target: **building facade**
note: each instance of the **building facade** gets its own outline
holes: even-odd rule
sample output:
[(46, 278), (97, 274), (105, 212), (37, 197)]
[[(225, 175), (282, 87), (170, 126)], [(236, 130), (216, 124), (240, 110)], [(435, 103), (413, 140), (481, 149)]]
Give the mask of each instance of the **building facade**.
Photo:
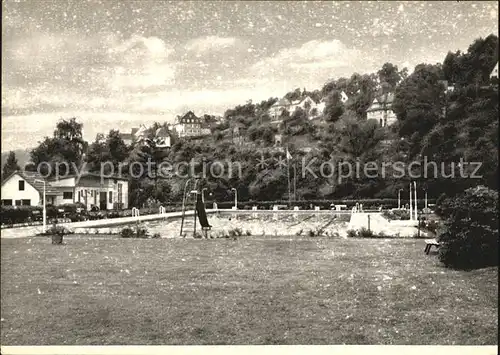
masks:
[(39, 174), (18, 171), (12, 174), (3, 181), (1, 187), (2, 205), (15, 206), (38, 206), (43, 205), (43, 189), (45, 184), (46, 204), (55, 206), (67, 204), (80, 203), (84, 204), (87, 210), (91, 210), (92, 207), (97, 206), (100, 210), (123, 209), (128, 209), (128, 194), (129, 186), (127, 178), (111, 177), (102, 177), (98, 174), (86, 173), (82, 174), (79, 179), (77, 176), (70, 176), (53, 180), (45, 179)]
[(174, 125), (174, 129), (177, 134), (180, 138), (199, 137), (209, 135), (211, 134), (210, 128), (207, 126), (202, 118), (198, 117), (191, 111), (182, 116), (178, 116)]
[(371, 106), (366, 111), (367, 115), (367, 119), (372, 119), (376, 120), (378, 124), (382, 127), (389, 126), (396, 122), (397, 118), (392, 108), (392, 106), (394, 99), (394, 93), (386, 93), (381, 95), (374, 99)]
[[(16, 171), (3, 180), (1, 186), (1, 204), (5, 206), (37, 206), (42, 205), (43, 201), (44, 178), (40, 174), (35, 173)], [(46, 183), (45, 192), (48, 204), (53, 203), (57, 198), (62, 197), (62, 192), (53, 188)]]
[(278, 101), (269, 109), (269, 113), (270, 117), (274, 120), (278, 118), (286, 110), (292, 115), (296, 109), (300, 108), (305, 111), (308, 115), (310, 119), (316, 118), (323, 114), (324, 108), (324, 103), (317, 104), (311, 97), (306, 96), (299, 100), (291, 101), (285, 98), (283, 98)]

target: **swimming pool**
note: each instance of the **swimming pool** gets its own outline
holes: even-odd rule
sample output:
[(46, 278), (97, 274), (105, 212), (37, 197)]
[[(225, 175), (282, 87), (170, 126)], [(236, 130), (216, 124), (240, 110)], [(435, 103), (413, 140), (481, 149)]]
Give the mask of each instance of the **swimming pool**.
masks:
[[(237, 212), (221, 211), (214, 214), (208, 214), (208, 221), (212, 227), (211, 234), (215, 235), (239, 228), (245, 235), (248, 231), (251, 235), (294, 235), (301, 234), (305, 235), (310, 230), (314, 231), (321, 229), (327, 234), (333, 234), (346, 235), (350, 214), (340, 214), (330, 213), (326, 214), (310, 213), (295, 213), (291, 211), (288, 213), (274, 213), (269, 211), (268, 213), (254, 213), (251, 211), (245, 212), (239, 211)], [(181, 218), (146, 221), (140, 224), (147, 228), (150, 234), (158, 233), (163, 238), (179, 238), (181, 223)], [(124, 224), (107, 227), (73, 228), (75, 233), (84, 233), (117, 234), (122, 229), (127, 226), (133, 226), (138, 223), (130, 222)], [(201, 226), (197, 220), (196, 230), (201, 232)], [(189, 215), (186, 220), (192, 221), (194, 217)], [(191, 230), (188, 230), (188, 236), (192, 235)]]

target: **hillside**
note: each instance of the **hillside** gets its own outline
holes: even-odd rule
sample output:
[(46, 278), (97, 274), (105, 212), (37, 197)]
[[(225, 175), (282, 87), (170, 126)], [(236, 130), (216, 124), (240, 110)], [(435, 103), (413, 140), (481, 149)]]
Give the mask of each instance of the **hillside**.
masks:
[[(21, 167), (27, 163), (30, 159), (30, 150), (18, 149), (13, 151), (14, 152), (18, 161), (19, 166), (21, 166)], [(1, 167), (3, 168), (4, 165), (7, 159), (10, 152), (11, 151), (6, 151), (1, 153)]]

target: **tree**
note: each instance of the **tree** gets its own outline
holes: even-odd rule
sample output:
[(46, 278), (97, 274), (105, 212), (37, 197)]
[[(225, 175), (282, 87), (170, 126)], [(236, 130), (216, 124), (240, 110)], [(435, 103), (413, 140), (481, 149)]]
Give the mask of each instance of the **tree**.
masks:
[[(61, 119), (57, 124), (52, 138), (45, 137), (43, 141), (34, 149), (30, 152), (31, 158), (35, 167), (43, 167), (39, 170), (48, 170), (45, 165), (39, 165), (42, 163), (49, 163), (51, 176), (56, 173), (56, 165), (59, 165), (59, 174), (76, 173), (83, 161), (84, 154), (88, 147), (88, 143), (84, 141), (82, 132), (83, 124), (76, 122), (76, 118), (72, 118), (68, 120)], [(50, 171), (42, 171), (46, 174)]]
[(122, 139), (118, 130), (110, 130), (106, 138), (103, 134), (98, 134), (95, 141), (90, 145), (87, 156), (87, 161), (90, 165), (89, 167), (91, 171), (100, 171), (102, 164), (106, 163), (105, 167), (110, 168), (109, 164), (113, 165), (113, 170), (116, 174), (118, 171), (119, 164), (125, 162), (129, 154), (129, 149)]
[(442, 68), (437, 65), (420, 64), (416, 67), (414, 72), (398, 86), (396, 91), (393, 105), (393, 109), (399, 122), (399, 136), (410, 140), (410, 151), (409, 157), (413, 157), (419, 153), (421, 140), (441, 119), (445, 102), (445, 94), (442, 85), (439, 83), (443, 76)]
[(6, 162), (2, 170), (2, 175), (3, 179), (2, 180), (14, 172), (17, 171), (21, 170), (21, 169), (18, 164), (18, 161), (14, 152), (10, 151)]
[(498, 265), (499, 226), (498, 217), (498, 193), (483, 186), (467, 189), (463, 194), (452, 198), (439, 198), (436, 212), (444, 219), (444, 227), (438, 237), (438, 241), (442, 243), (439, 252), (439, 259), (445, 266), (460, 269), (471, 269)]
[(332, 123), (338, 121), (344, 112), (344, 108), (342, 102), (340, 98), (340, 93), (337, 91), (333, 91), (327, 96), (326, 103), (324, 111), (324, 116), (326, 121)]
[(380, 83), (387, 83), (389, 87), (388, 86), (389, 91), (393, 91), (401, 80), (402, 80), (407, 73), (407, 69), (405, 67), (401, 73), (398, 69), (397, 65), (393, 65), (392, 63), (385, 63), (382, 67), (377, 73), (380, 81)]

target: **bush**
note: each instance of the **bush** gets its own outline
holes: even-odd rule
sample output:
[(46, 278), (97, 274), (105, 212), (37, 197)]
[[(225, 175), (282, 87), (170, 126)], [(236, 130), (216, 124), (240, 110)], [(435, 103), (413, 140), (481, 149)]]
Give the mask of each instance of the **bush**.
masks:
[(357, 237), (357, 233), (356, 231), (351, 229), (352, 230), (348, 230), (347, 233), (347, 237), (350, 238), (355, 238)]
[(410, 218), (410, 214), (408, 210), (394, 210), (392, 211), (384, 211), (382, 212), (382, 216), (389, 220), (409, 220)]
[(40, 235), (47, 236), (51, 236), (52, 238), (52, 244), (62, 244), (63, 242), (63, 238), (64, 236), (69, 234), (73, 234), (73, 232), (65, 227), (63, 226), (55, 225), (55, 224), (49, 228), (45, 233), (41, 233)]
[(120, 236), (123, 238), (133, 238), (135, 233), (133, 229), (129, 227), (124, 227), (120, 232)]
[(145, 239), (149, 237), (149, 234), (147, 228), (139, 225), (134, 228), (128, 227), (123, 228), (120, 232), (120, 236), (123, 238), (136, 238)]
[(23, 223), (28, 223), (32, 222), (36, 220), (41, 220), (42, 212), (42, 208), (37, 206), (1, 206), (0, 210), (1, 220), (2, 225), (9, 225)]
[(366, 228), (363, 227), (358, 231), (357, 236), (360, 238), (372, 238), (376, 235), (372, 231)]
[(442, 198), (437, 209), (443, 219), (443, 230), (436, 239), (442, 244), (439, 250), (439, 259), (445, 266), (465, 270), (498, 265), (498, 244), (499, 240), (498, 215), (498, 193), (483, 186), (479, 186), (468, 190), (454, 198)]
[(354, 230), (348, 230), (347, 233), (347, 237), (350, 238), (363, 238), (367, 239), (376, 238), (384, 238), (399, 237), (399, 235), (391, 236), (387, 236), (384, 232), (376, 233), (363, 227), (359, 230), (358, 231)]

